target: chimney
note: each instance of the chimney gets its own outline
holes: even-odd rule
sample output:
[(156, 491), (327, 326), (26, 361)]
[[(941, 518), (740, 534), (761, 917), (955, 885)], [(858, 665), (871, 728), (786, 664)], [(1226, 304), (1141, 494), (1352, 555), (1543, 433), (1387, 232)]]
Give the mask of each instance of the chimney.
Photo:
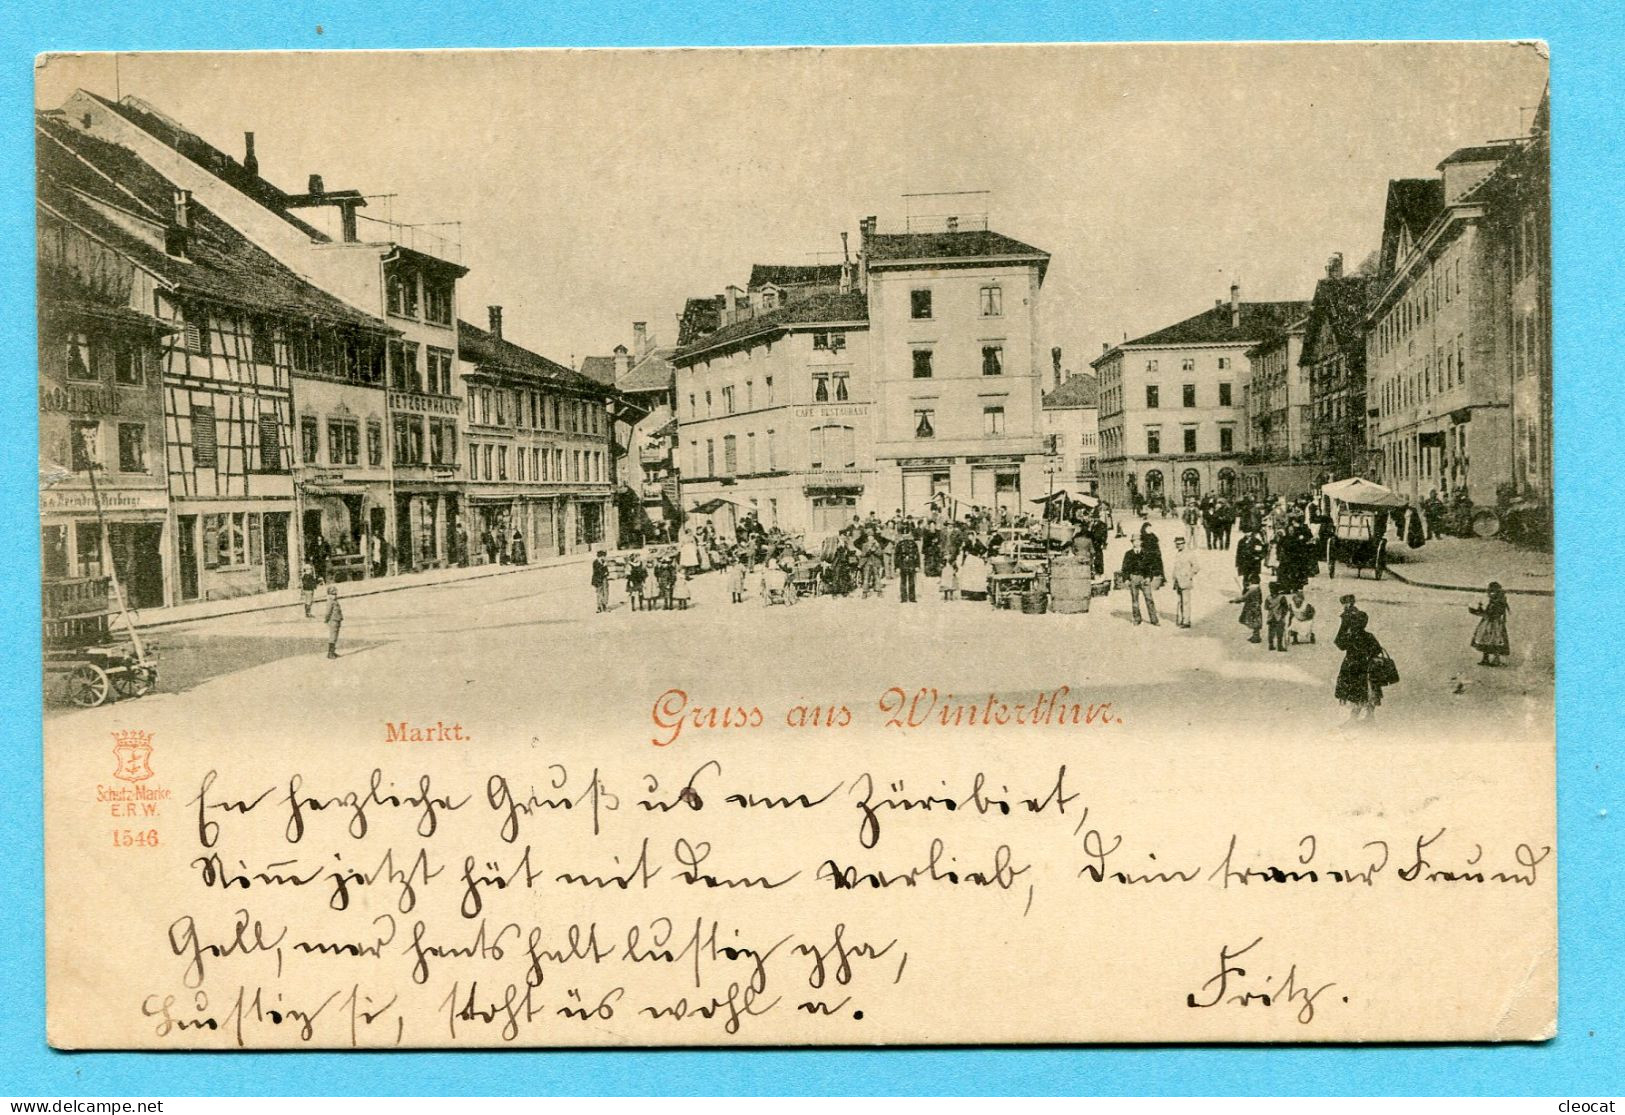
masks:
[(1343, 277), (1343, 254), (1340, 252), (1332, 255), (1328, 262), (1326, 272), (1327, 278), (1332, 279), (1339, 279)]
[(245, 153), (242, 165), (245, 172), (251, 176), (258, 176), (259, 166), (255, 150), (255, 134), (251, 131), (245, 131), (244, 136)]
[(1051, 351), (1054, 387), (1058, 389), (1063, 384), (1062, 369), (1062, 347), (1054, 346)]
[(344, 204), (339, 207), (341, 224), (341, 239), (347, 243), (355, 243), (358, 239), (358, 232), (356, 208), (356, 204)]
[(1110, 351), (1110, 342), (1103, 341), (1101, 345), (1102, 356)]
[(307, 192), (311, 197), (320, 197), (326, 192), (321, 174), (311, 174), (308, 179)]
[(1232, 283), (1230, 291), (1231, 325), (1232, 329), (1239, 329), (1241, 323), (1240, 294), (1240, 288), (1238, 283)]
[(615, 373), (617, 382), (629, 372), (631, 364), (631, 357), (625, 345), (617, 345), (614, 351)]
[(488, 315), (489, 331), (494, 338), (502, 339), (503, 309), (498, 305), (490, 305), (488, 309)]
[(724, 324), (732, 324), (735, 320), (737, 315), (740, 290), (737, 286), (731, 284), (725, 288), (724, 297)]
[(949, 216), (946, 220), (946, 231), (949, 233), (956, 233), (959, 229), (959, 220), (958, 216)]
[(646, 355), (649, 349), (647, 323), (642, 321), (633, 322), (634, 346), (634, 353), (639, 360)]
[(840, 274), (839, 289), (842, 294), (849, 293), (852, 288), (852, 262), (850, 253), (848, 232), (843, 230), (841, 234), (843, 257)]

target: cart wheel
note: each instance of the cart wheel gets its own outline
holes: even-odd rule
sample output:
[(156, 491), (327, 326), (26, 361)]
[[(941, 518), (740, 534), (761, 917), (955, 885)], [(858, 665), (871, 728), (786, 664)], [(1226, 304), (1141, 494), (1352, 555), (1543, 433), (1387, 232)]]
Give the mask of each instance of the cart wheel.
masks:
[(156, 668), (151, 666), (134, 666), (116, 675), (113, 679), (114, 687), (121, 698), (137, 698), (146, 695), (152, 691), (156, 683)]
[(111, 689), (110, 679), (102, 668), (92, 663), (86, 662), (78, 665), (69, 673), (66, 684), (67, 696), (72, 703), (83, 708), (97, 707), (106, 701)]

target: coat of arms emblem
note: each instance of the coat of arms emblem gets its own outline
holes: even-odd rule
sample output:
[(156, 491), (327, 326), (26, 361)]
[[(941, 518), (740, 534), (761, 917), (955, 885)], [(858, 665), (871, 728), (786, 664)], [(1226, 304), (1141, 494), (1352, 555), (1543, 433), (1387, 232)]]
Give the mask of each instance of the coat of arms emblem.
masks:
[(150, 733), (138, 730), (113, 732), (115, 743), (113, 750), (118, 764), (114, 772), (116, 778), (130, 782), (142, 782), (154, 774), (149, 762), (153, 750)]

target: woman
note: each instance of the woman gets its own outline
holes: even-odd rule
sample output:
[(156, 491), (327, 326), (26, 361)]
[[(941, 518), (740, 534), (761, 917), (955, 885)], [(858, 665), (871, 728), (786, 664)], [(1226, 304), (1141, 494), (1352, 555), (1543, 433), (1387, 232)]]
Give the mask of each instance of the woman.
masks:
[(1479, 665), (1500, 666), (1502, 657), (1510, 653), (1507, 619), (1509, 610), (1504, 591), (1498, 582), (1491, 582), (1487, 589), (1488, 600), (1484, 606), (1473, 606), (1469, 608), (1470, 613), (1481, 617), (1471, 641), (1473, 648), (1480, 650), (1482, 656)]
[(1355, 606), (1355, 597), (1351, 593), (1340, 598), (1344, 606), (1339, 631), (1333, 644), (1345, 653), (1336, 682), (1335, 697), (1350, 708), (1349, 724), (1361, 719), (1373, 720), (1375, 708), (1382, 703), (1382, 687), (1395, 679), (1385, 671), (1387, 656), (1377, 639), (1367, 629), (1368, 615)]

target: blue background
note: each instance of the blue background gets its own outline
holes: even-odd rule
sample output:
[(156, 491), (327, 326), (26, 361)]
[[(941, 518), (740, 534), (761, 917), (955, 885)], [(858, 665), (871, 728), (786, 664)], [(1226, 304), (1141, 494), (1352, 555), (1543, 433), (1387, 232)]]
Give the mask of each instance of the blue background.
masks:
[[(530, 5), (466, 2), (312, 3), (271, 0), (233, 6), (187, 0), (133, 4), (35, 1), (35, 10), (4, 15), (0, 42), (0, 210), (0, 351), (4, 372), (0, 411), (0, 586), (23, 586), (0, 592), (0, 661), (11, 665), (0, 693), (12, 774), (0, 816), (0, 1093), (27, 1095), (622, 1093), (753, 1093), (1618, 1094), (1622, 1088), (1620, 787), (1620, 738), (1613, 689), (1617, 660), (1605, 643), (1624, 629), (1619, 584), (1622, 399), (1620, 181), (1625, 140), (1621, 54), (1625, 6), (1562, 13), (1541, 3), (1469, 2), (1351, 4), (1344, 0), (1297, 0), (1291, 4), (991, 3), (864, 5), (683, 0)], [(920, 1050), (916, 1051), (362, 1054), (58, 1054), (44, 1044), (41, 766), (35, 472), (32, 151), (32, 57), (45, 50), (255, 49), (1249, 39), (1545, 39), (1552, 47), (1558, 516), (1560, 1037), (1544, 1045), (1420, 1047)]]

